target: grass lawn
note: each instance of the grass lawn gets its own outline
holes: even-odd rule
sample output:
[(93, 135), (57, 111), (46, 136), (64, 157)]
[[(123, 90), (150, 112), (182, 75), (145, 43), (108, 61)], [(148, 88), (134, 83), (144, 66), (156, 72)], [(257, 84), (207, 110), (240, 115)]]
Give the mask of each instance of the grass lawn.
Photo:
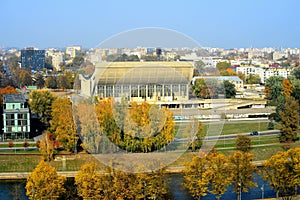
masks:
[[(230, 124), (226, 123), (222, 124), (202, 124), (204, 133), (211, 135), (211, 136), (216, 135), (220, 135), (219, 133), (221, 132), (221, 135), (238, 134), (243, 133), (249, 133), (253, 131), (259, 131), (257, 132), (263, 131), (267, 131), (268, 129), (268, 122), (263, 122), (247, 123), (243, 122), (245, 123), (239, 123)], [(176, 126), (175, 125), (176, 134), (175, 138), (185, 138), (187, 134), (182, 131), (178, 131), (180, 127)], [(277, 131), (280, 127), (278, 123), (274, 123), (274, 129)], [(208, 129), (210, 130), (208, 134)], [(183, 128), (180, 130), (184, 130)]]
[[(268, 122), (258, 122), (254, 123), (249, 123), (231, 124), (227, 124), (225, 123), (222, 130), (222, 135), (234, 134), (245, 133), (249, 133), (253, 131), (259, 131), (257, 132), (269, 130), (268, 129)], [(279, 124), (276, 123), (274, 126), (274, 130), (279, 129)], [(207, 126), (210, 126), (206, 124), (204, 126), (204, 130), (207, 130)]]

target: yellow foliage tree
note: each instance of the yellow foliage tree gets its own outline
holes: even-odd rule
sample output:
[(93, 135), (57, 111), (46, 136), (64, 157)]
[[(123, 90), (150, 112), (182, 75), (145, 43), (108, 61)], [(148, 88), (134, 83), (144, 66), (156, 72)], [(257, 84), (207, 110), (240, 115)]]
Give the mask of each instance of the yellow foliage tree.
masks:
[(85, 200), (89, 200), (104, 199), (105, 196), (100, 193), (103, 188), (103, 184), (101, 181), (101, 176), (98, 171), (98, 167), (97, 163), (92, 162), (82, 165), (80, 170), (77, 173), (75, 177), (75, 184), (77, 185), (77, 189), (78, 195), (82, 197)]
[(192, 160), (191, 162), (185, 164), (185, 167), (183, 171), (184, 173), (184, 187), (186, 187), (190, 192), (194, 198), (201, 199), (202, 196), (206, 196), (207, 194), (208, 189), (209, 185), (209, 178), (207, 170), (208, 165), (207, 161), (205, 157), (195, 156)]
[(234, 154), (229, 157), (230, 163), (230, 169), (232, 176), (232, 180), (233, 188), (238, 195), (238, 199), (240, 199), (241, 193), (242, 192), (248, 192), (248, 188), (254, 187), (258, 186), (253, 181), (254, 177), (254, 173), (256, 169), (256, 168), (252, 163), (253, 158), (253, 154), (252, 154), (245, 152), (239, 151), (235, 151)]
[(51, 139), (51, 133), (49, 131), (45, 131), (42, 135), (40, 139), (39, 148), (40, 151), (45, 161), (51, 161), (53, 159), (54, 151), (54, 145), (52, 140)]
[(282, 199), (292, 199), (296, 192), (296, 188), (300, 186), (300, 177), (299, 173), (300, 159), (300, 148), (294, 148), (296, 149), (291, 149), (286, 152), (279, 152), (272, 156), (272, 157), (265, 161), (263, 171), (263, 175), (264, 179), (269, 180), (271, 186), (275, 189), (277, 198), (282, 197)]
[(26, 187), (26, 195), (36, 200), (51, 199), (57, 199), (61, 193), (65, 192), (65, 190), (63, 186), (66, 179), (66, 177), (58, 175), (55, 168), (48, 163), (43, 161), (41, 161), (34, 170), (29, 176), (27, 180)]
[(72, 104), (69, 99), (65, 98), (56, 98), (52, 104), (52, 111), (51, 116), (52, 114), (51, 126), (50, 128), (56, 138), (65, 149), (69, 151), (73, 150), (77, 142), (77, 136), (76, 128), (73, 116), (72, 105)]
[(284, 94), (286, 98), (290, 97), (290, 96), (293, 91), (293, 87), (289, 79), (284, 79), (282, 83), (283, 90), (283, 94)]

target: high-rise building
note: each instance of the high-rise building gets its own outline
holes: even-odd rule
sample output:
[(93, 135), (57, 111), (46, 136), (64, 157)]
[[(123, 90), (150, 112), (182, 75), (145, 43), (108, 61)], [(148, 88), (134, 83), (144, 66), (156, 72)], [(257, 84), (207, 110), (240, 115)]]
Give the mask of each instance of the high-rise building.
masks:
[(28, 69), (37, 71), (43, 69), (45, 66), (45, 50), (36, 50), (32, 48), (29, 48), (21, 50), (21, 67), (25, 69)]

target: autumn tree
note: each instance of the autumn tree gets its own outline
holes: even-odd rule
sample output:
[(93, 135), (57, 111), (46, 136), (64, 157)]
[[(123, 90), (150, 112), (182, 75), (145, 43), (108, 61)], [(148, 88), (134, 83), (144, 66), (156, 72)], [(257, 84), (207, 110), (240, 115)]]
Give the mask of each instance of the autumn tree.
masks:
[(223, 154), (218, 153), (215, 151), (211, 152), (207, 155), (208, 164), (207, 171), (207, 175), (210, 181), (210, 193), (215, 194), (218, 200), (220, 199), (222, 195), (226, 192), (227, 188), (230, 184), (232, 180), (232, 176), (228, 176), (228, 172), (230, 171), (230, 164), (228, 158)]
[(273, 187), (276, 192), (277, 199), (280, 197), (285, 200), (290, 200), (296, 194), (296, 190), (300, 185), (299, 167), (300, 165), (300, 147), (295, 149), (291, 149), (286, 152), (278, 152), (269, 159), (265, 161), (263, 171), (263, 178), (269, 181), (271, 186)]
[(248, 188), (256, 187), (257, 186), (254, 182), (254, 172), (256, 171), (256, 167), (252, 164), (253, 156), (254, 155), (246, 152), (239, 151), (235, 151), (234, 154), (229, 157), (230, 165), (230, 169), (232, 180), (233, 188), (234, 190), (238, 195), (237, 199), (239, 200), (241, 195), (241, 192), (248, 192)]
[(293, 91), (293, 87), (289, 79), (284, 79), (282, 83), (283, 91), (283, 93), (286, 98), (290, 97), (290, 95), (291, 95)]
[(219, 73), (223, 73), (221, 72), (228, 70), (226, 69), (231, 68), (231, 64), (227, 62), (220, 62), (216, 64), (216, 68), (218, 69)]
[(203, 132), (203, 126), (200, 120), (194, 119), (187, 125), (185, 132), (187, 132), (186, 136), (187, 135), (189, 137), (190, 147), (192, 150), (193, 151), (200, 148), (202, 145), (203, 139), (205, 136), (205, 134)]
[(55, 137), (65, 149), (69, 151), (73, 150), (75, 146), (77, 143), (76, 129), (75, 122), (73, 116), (72, 105), (71, 101), (67, 98), (62, 98), (58, 97), (53, 101), (52, 106), (52, 114), (51, 112), (52, 119), (50, 123), (50, 129), (54, 134)]
[(155, 105), (151, 105), (146, 102), (140, 104), (134, 103), (136, 102), (131, 103), (130, 109), (125, 105), (118, 105), (118, 103), (114, 103), (112, 99), (108, 99), (106, 100), (100, 100), (96, 106), (96, 110), (100, 128), (103, 132), (113, 143), (126, 150), (134, 152), (148, 152), (159, 149), (166, 148), (166, 145), (174, 140), (174, 123), (171, 112), (165, 108), (160, 109)]
[(244, 152), (248, 152), (250, 150), (251, 144), (251, 138), (245, 135), (238, 135), (236, 139), (235, 140), (235, 145), (236, 149), (241, 151)]
[(49, 163), (42, 161), (41, 161), (27, 179), (26, 187), (26, 195), (30, 197), (33, 199), (39, 200), (46, 199), (58, 199), (60, 194), (64, 192), (65, 190), (63, 186), (66, 179), (66, 178), (67, 177), (58, 175), (55, 168), (50, 165)]
[(51, 138), (51, 133), (49, 131), (45, 131), (41, 136), (39, 144), (39, 149), (42, 155), (44, 160), (49, 162), (50, 161), (53, 159), (54, 151), (54, 144), (52, 139)]
[(101, 194), (101, 190), (103, 190), (103, 184), (101, 181), (101, 176), (98, 170), (98, 164), (94, 162), (93, 162), (82, 165), (80, 169), (77, 173), (75, 177), (75, 184), (77, 185), (77, 189), (78, 195), (82, 197), (84, 200), (101, 199), (105, 199), (105, 193)]
[(299, 112), (298, 114), (299, 109), (299, 105), (297, 101), (292, 97), (289, 97), (286, 99), (286, 103), (284, 105), (284, 109), (281, 111), (279, 111), (280, 119), (281, 117), (280, 124), (280, 136), (279, 138), (280, 142), (287, 142), (289, 143), (295, 141), (297, 134), (299, 130)]
[(210, 179), (209, 174), (207, 170), (208, 164), (206, 157), (194, 156), (191, 162), (185, 163), (185, 167), (183, 171), (184, 175), (184, 182), (183, 184), (185, 188), (187, 188), (193, 197), (199, 199), (202, 197), (207, 195), (208, 187), (209, 187)]
[(82, 143), (81, 145), (84, 149), (90, 153), (98, 153), (100, 150), (100, 142), (102, 138), (102, 130), (101, 130), (98, 122), (95, 108), (91, 101), (87, 100), (82, 100), (80, 101), (74, 105), (74, 115), (78, 131), (80, 132), (80, 135)]
[(57, 77), (53, 76), (49, 76), (46, 78), (45, 85), (47, 88), (56, 89), (58, 88), (58, 82)]
[(133, 193), (136, 199), (166, 199), (168, 193), (167, 186), (167, 181), (165, 175), (166, 175), (165, 170), (164, 168), (163, 168), (156, 171), (154, 171), (142, 173), (137, 174), (134, 176), (135, 180), (133, 187)]
[(30, 98), (29, 102), (30, 106), (30, 109), (39, 116), (42, 122), (47, 124), (49, 119), (51, 116), (52, 108), (52, 104), (56, 97), (50, 92), (48, 91), (43, 91), (45, 90), (40, 91), (36, 90), (37, 91), (32, 91), (30, 94)]
[(18, 94), (18, 93), (15, 88), (11, 86), (8, 86), (4, 88), (0, 88), (0, 102), (1, 106), (3, 104), (2, 95), (7, 94)]
[(21, 85), (21, 87), (24, 86), (32, 85), (32, 79), (31, 75), (27, 70), (23, 69), (19, 72), (20, 87)]

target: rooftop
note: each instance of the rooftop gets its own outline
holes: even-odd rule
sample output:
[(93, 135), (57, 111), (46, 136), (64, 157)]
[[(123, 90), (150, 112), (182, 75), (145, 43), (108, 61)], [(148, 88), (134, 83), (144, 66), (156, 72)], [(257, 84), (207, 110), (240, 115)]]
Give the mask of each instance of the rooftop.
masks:
[(6, 94), (1, 96), (3, 96), (3, 103), (21, 103), (26, 102), (25, 97), (21, 94)]

